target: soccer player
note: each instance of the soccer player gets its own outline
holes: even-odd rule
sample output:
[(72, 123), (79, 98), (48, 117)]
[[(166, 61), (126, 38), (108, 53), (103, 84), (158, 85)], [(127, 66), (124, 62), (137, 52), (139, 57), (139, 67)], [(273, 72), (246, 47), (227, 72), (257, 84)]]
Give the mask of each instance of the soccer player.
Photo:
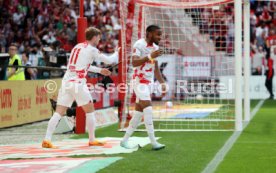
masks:
[(135, 42), (134, 47), (132, 58), (132, 64), (134, 68), (133, 80), (134, 84), (134, 91), (136, 95), (136, 100), (135, 111), (124, 136), (120, 144), (123, 147), (129, 149), (134, 148), (134, 146), (130, 146), (128, 143), (129, 138), (137, 127), (143, 115), (144, 115), (144, 121), (147, 131), (149, 137), (152, 145), (152, 150), (157, 150), (165, 148), (165, 145), (158, 143), (156, 139), (154, 134), (153, 115), (153, 110), (151, 100), (151, 85), (153, 85), (154, 75), (162, 86), (162, 92), (164, 97), (166, 89), (165, 81), (162, 76), (156, 58), (162, 55), (162, 50), (159, 49), (158, 45), (161, 39), (162, 32), (160, 27), (155, 25), (149, 25), (146, 30), (146, 39), (142, 38)]
[(42, 148), (57, 148), (51, 142), (51, 138), (54, 131), (58, 123), (61, 118), (65, 113), (68, 107), (70, 107), (75, 99), (79, 107), (80, 105), (86, 114), (86, 120), (89, 136), (89, 146), (103, 146), (105, 143), (95, 140), (95, 120), (93, 100), (86, 84), (86, 76), (88, 72), (93, 72), (100, 73), (104, 75), (110, 75), (111, 73), (108, 69), (104, 69), (89, 65), (95, 60), (99, 60), (107, 64), (111, 64), (118, 57), (118, 53), (116, 52), (109, 57), (107, 57), (99, 52), (99, 51), (96, 47), (100, 41), (101, 35), (101, 31), (93, 27), (88, 27), (85, 32), (86, 38), (86, 42), (77, 44), (72, 50), (69, 61), (67, 66), (67, 70), (63, 78), (61, 87), (58, 94), (56, 111), (55, 112), (49, 121), (45, 138), (42, 143)]

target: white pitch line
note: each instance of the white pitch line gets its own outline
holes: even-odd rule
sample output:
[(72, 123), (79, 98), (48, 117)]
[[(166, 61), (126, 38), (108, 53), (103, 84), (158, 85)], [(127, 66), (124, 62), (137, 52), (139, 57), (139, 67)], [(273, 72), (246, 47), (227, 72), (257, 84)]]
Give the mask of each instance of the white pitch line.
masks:
[[(203, 173), (211, 173), (215, 172), (215, 171), (218, 166), (223, 160), (226, 155), (232, 147), (233, 145), (236, 141), (240, 135), (242, 131), (235, 131), (232, 136), (227, 140), (223, 147), (219, 150), (215, 156), (209, 163), (202, 172)], [(261, 100), (255, 107), (251, 113), (251, 119), (253, 119), (253, 118), (261, 107), (263, 105), (264, 101), (265, 100)], [(246, 122), (243, 129), (245, 129), (249, 123), (250, 122)]]

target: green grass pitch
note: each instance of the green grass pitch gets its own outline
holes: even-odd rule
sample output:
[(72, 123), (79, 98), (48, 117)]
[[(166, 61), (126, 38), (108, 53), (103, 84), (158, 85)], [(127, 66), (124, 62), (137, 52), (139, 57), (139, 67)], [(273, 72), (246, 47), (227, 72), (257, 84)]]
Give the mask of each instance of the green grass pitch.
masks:
[[(156, 136), (161, 137), (160, 142), (166, 144), (166, 148), (164, 150), (156, 151), (152, 151), (150, 145), (148, 145), (131, 154), (125, 154), (111, 155), (114, 156), (121, 156), (123, 159), (100, 171), (100, 173), (138, 173), (142, 172), (147, 173), (200, 173), (212, 159), (218, 151), (232, 134), (233, 132), (191, 132), (156, 132)], [(216, 171), (218, 173), (232, 173), (237, 172), (241, 173), (276, 172), (276, 115), (276, 101), (267, 100), (236, 142)], [(99, 129), (96, 131), (97, 137), (122, 137), (125, 133), (117, 131), (119, 125), (115, 125)], [(143, 137), (147, 136), (146, 132), (135, 132), (133, 136), (139, 136)], [(77, 135), (73, 138), (87, 138), (87, 134), (83, 135)], [(255, 107), (258, 101), (251, 101), (251, 108)]]

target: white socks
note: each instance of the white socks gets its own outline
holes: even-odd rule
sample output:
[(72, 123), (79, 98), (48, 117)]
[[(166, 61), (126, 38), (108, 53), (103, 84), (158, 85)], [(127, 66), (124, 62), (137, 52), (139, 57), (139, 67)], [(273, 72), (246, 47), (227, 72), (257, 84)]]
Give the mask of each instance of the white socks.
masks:
[(143, 109), (144, 117), (144, 121), (148, 134), (149, 137), (152, 145), (155, 145), (157, 142), (155, 138), (154, 132), (153, 119), (153, 111), (152, 106), (149, 106)]
[[(89, 142), (93, 142), (95, 139), (95, 135), (96, 121), (95, 117), (94, 112), (90, 113), (86, 113), (86, 120), (89, 136)], [(59, 113), (55, 112), (48, 123), (47, 131), (46, 133), (45, 140), (47, 140), (51, 141), (52, 135), (54, 132), (58, 123), (61, 118), (61, 115)]]
[(90, 112), (92, 113), (86, 113), (86, 123), (88, 131), (89, 137), (89, 142), (93, 142), (95, 140), (95, 136), (96, 122), (95, 116), (94, 112)]
[(122, 141), (125, 142), (126, 142), (133, 133), (134, 131), (137, 127), (141, 120), (143, 113), (138, 111), (135, 111), (133, 116), (129, 123), (129, 125), (124, 136)]
[(45, 140), (47, 140), (51, 141), (52, 135), (54, 132), (58, 123), (61, 118), (61, 115), (59, 113), (55, 112), (51, 118), (48, 123), (47, 131), (46, 133)]
[(150, 106), (143, 109), (143, 113), (135, 110), (134, 115), (131, 120), (124, 136), (122, 142), (126, 142), (133, 133), (134, 131), (137, 127), (140, 122), (143, 115), (144, 115), (144, 121), (147, 131), (149, 137), (152, 145), (155, 145), (157, 142), (154, 134), (153, 117), (153, 113), (152, 106)]

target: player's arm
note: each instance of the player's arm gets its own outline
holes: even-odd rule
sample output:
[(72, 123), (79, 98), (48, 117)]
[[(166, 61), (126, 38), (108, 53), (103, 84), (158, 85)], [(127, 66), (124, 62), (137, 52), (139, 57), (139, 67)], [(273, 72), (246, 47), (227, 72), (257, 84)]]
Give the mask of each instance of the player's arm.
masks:
[(140, 66), (149, 61), (149, 58), (147, 57), (142, 57), (142, 58), (136, 55), (132, 56), (132, 63), (133, 67), (135, 67)]
[(165, 83), (165, 81), (163, 77), (162, 78), (162, 74), (159, 68), (158, 63), (159, 62), (155, 61), (155, 67), (154, 74), (159, 83), (161, 84)]
[(106, 64), (110, 64), (118, 62), (118, 56), (119, 58), (118, 51), (115, 51), (112, 55), (108, 56), (105, 55), (101, 53), (97, 53), (96, 55), (96, 59), (98, 59), (100, 61), (105, 63)]
[(155, 61), (155, 67), (154, 74), (159, 83), (161, 84), (162, 88), (162, 96), (165, 96), (167, 91), (168, 91), (168, 90), (167, 86), (165, 82), (166, 82), (162, 76), (162, 74), (159, 68), (158, 63), (159, 62)]
[(111, 73), (108, 69), (96, 67), (97, 66), (90, 66), (88, 70), (90, 72), (99, 73), (106, 76), (109, 76)]
[(150, 61), (154, 61), (154, 59), (161, 55), (162, 55), (162, 50), (155, 50), (157, 51), (153, 51), (152, 53), (145, 57), (142, 57), (142, 58), (136, 55), (133, 55), (132, 59), (132, 63), (133, 67), (141, 66), (142, 65), (146, 62)]

